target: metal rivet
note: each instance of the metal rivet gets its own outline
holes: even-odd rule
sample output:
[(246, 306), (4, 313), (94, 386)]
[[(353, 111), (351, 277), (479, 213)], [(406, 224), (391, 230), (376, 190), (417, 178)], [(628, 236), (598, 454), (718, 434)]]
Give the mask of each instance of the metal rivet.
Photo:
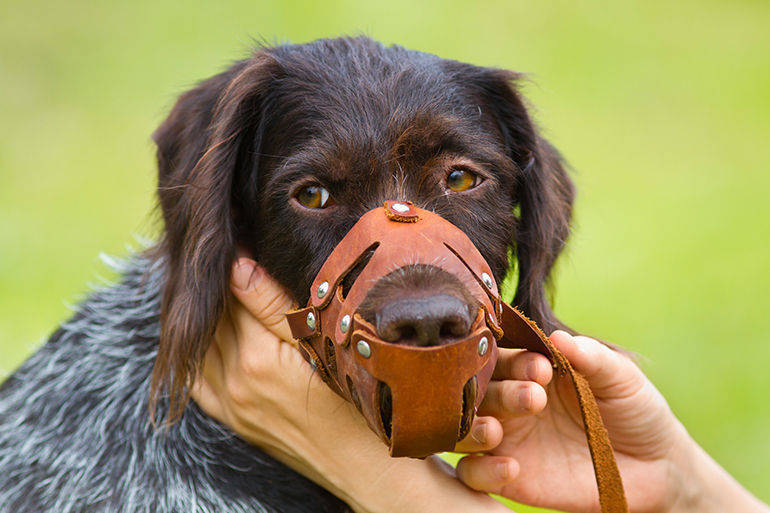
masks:
[(494, 284), (494, 283), (490, 275), (485, 272), (483, 272), (481, 276), (482, 281), (487, 288), (492, 289)]
[(479, 342), (478, 347), (478, 352), (480, 356), (484, 356), (488, 350), (489, 346), (488, 340), (487, 337), (482, 337)]
[(409, 212), (410, 208), (409, 206), (402, 203), (393, 203), (391, 206), (392, 210), (393, 210), (400, 213), (404, 213)]
[(365, 358), (369, 358), (371, 355), (371, 349), (369, 345), (366, 341), (362, 340), (359, 340), (357, 344), (357, 350), (361, 356)]
[(348, 330), (350, 326), (350, 315), (346, 315), (344, 316), (343, 316), (340, 322), (340, 329), (342, 333), (346, 333)]
[(329, 284), (326, 280), (318, 286), (317, 295), (319, 299), (324, 297), (327, 293), (329, 289)]
[(307, 314), (306, 323), (309, 329), (315, 331), (316, 325), (316, 318), (313, 312), (312, 311)]

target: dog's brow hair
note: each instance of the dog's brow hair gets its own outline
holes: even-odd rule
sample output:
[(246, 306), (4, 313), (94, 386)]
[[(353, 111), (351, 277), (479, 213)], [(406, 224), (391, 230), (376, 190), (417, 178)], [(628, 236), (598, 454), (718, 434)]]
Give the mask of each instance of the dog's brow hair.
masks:
[(393, 178), (395, 182), (395, 189), (396, 199), (404, 200), (408, 200), (406, 186), (406, 176), (402, 166), (400, 162), (396, 161), (398, 171), (393, 173)]
[(284, 155), (272, 154), (255, 151), (251, 155), (262, 157), (264, 157), (286, 159), (290, 158), (288, 155)]

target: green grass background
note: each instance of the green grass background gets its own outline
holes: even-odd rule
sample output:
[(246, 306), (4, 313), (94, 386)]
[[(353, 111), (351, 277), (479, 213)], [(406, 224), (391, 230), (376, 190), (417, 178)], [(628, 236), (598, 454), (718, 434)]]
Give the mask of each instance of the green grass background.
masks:
[(557, 272), (557, 312), (572, 326), (642, 353), (646, 370), (696, 439), (727, 469), (763, 500), (770, 502), (770, 299), (770, 5), (767, 1), (525, 2), (398, 1), (254, 2), (112, 2), (4, 0), (0, 4), (0, 372), (9, 373), (40, 344), (93, 282), (111, 275), (97, 259), (99, 252), (122, 255), (137, 233), (151, 237), (157, 230), (152, 214), (155, 165), (149, 136), (180, 92), (248, 52), (252, 37), (299, 42), (326, 36), (360, 33), (454, 59), (529, 72), (533, 80), (526, 88), (545, 132), (573, 164), (579, 189), (574, 236)]

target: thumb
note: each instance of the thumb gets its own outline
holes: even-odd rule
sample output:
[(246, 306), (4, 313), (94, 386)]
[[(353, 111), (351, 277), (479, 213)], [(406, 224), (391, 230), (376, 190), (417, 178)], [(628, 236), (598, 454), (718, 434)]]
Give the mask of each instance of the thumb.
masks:
[(565, 356), (577, 371), (586, 378), (597, 397), (615, 397), (639, 391), (644, 385), (646, 379), (641, 371), (629, 358), (594, 339), (583, 336), (573, 336), (566, 332), (557, 329), (549, 338), (552, 342)]
[(246, 310), (252, 315), (266, 328), (282, 340), (290, 342), (293, 338), (284, 314), (293, 308), (294, 302), (280, 285), (260, 266), (252, 259), (242, 257), (235, 261), (232, 268), (230, 288), (233, 294)]

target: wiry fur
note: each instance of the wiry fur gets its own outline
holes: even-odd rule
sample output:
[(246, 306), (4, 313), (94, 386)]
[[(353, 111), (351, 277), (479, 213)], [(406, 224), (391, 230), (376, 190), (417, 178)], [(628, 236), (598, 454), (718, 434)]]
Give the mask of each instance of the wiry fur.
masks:
[(122, 282), (92, 294), (53, 335), (50, 340), (0, 387), (0, 511), (16, 513), (185, 512), (348, 512), (347, 507), (329, 493), (243, 441), (190, 403), (178, 423), (156, 430), (148, 420), (149, 377), (156, 354), (159, 334), (160, 290), (164, 279), (162, 262), (138, 256), (118, 269), (123, 275)]

